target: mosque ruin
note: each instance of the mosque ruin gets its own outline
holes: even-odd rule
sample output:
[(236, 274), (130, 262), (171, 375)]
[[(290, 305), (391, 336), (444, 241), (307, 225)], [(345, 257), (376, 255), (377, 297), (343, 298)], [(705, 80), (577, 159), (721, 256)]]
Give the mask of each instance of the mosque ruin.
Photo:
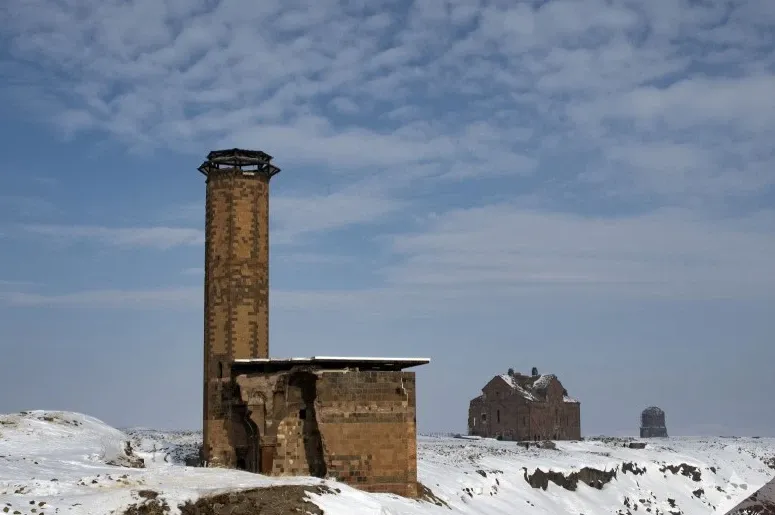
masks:
[(269, 475), (305, 475), (334, 478), (370, 492), (389, 492), (410, 497), (417, 497), (415, 374), (405, 370), (431, 361), (424, 358), (317, 357), (277, 359), (269, 356), (269, 182), (281, 170), (271, 162), (273, 157), (261, 151), (235, 149), (210, 152), (198, 171), (206, 176), (204, 339), (203, 458), (206, 466), (236, 468)]

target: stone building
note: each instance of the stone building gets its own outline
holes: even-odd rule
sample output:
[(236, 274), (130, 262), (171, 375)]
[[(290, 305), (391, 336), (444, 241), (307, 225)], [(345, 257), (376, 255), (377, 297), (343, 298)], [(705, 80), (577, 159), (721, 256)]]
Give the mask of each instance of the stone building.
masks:
[(640, 438), (661, 437), (668, 437), (665, 421), (665, 412), (657, 406), (652, 406), (643, 410), (641, 417)]
[(272, 156), (260, 151), (234, 149), (210, 152), (198, 170), (206, 176), (204, 337), (203, 456), (204, 465), (236, 468), (272, 475), (307, 475), (336, 478), (368, 491), (390, 492), (412, 497), (417, 495), (416, 456), (415, 375), (404, 369), (430, 362), (422, 358), (336, 358), (322, 357), (279, 359), (269, 358), (269, 182), (280, 170), (271, 163)]
[(580, 439), (580, 402), (571, 398), (557, 377), (552, 374), (539, 375), (537, 369), (533, 368), (529, 376), (509, 370), (507, 374), (497, 375), (484, 386), (481, 395), (471, 400), (469, 405), (468, 430), (470, 435), (508, 440), (573, 440)]

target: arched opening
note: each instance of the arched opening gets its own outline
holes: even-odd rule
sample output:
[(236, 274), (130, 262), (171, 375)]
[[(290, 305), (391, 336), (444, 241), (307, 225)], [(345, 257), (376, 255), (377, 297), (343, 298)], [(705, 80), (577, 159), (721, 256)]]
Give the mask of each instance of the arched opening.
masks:
[[(242, 454), (237, 459), (237, 468), (248, 471), (262, 473), (261, 466), (260, 443), (260, 433), (258, 428), (250, 417), (249, 412), (246, 412), (242, 418), (247, 439), (246, 446)], [(241, 459), (243, 463), (241, 467), (240, 463)]]
[(222, 379), (223, 377), (223, 366), (222, 362), (218, 362), (218, 379)]

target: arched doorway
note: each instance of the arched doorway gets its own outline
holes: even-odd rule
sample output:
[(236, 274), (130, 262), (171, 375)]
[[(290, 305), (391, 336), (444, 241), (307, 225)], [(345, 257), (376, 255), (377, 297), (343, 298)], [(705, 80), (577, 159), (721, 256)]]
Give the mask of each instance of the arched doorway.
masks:
[(247, 444), (244, 455), (237, 457), (237, 468), (255, 473), (260, 472), (261, 464), (260, 439), (260, 433), (257, 426), (250, 417), (248, 412), (243, 418), (243, 422), (247, 436)]

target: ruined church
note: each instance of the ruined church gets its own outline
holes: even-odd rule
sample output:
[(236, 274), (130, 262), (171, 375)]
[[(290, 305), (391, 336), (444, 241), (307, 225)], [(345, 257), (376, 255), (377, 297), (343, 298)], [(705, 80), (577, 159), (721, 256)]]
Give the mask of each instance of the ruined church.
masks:
[(570, 396), (557, 377), (552, 374), (539, 375), (535, 366), (530, 375), (525, 375), (509, 369), (508, 373), (494, 376), (482, 389), (482, 394), (471, 400), (469, 405), (468, 428), (469, 435), (506, 440), (528, 441), (535, 440), (577, 440), (581, 438), (580, 423), (580, 402)]
[(423, 358), (319, 357), (277, 359), (269, 356), (269, 182), (281, 170), (272, 163), (272, 156), (260, 151), (233, 149), (210, 152), (199, 170), (206, 178), (205, 239), (203, 462), (207, 466), (236, 468), (269, 475), (308, 475), (338, 479), (369, 492), (389, 492), (410, 497), (417, 497), (415, 391), (415, 374), (405, 369), (430, 362)]

